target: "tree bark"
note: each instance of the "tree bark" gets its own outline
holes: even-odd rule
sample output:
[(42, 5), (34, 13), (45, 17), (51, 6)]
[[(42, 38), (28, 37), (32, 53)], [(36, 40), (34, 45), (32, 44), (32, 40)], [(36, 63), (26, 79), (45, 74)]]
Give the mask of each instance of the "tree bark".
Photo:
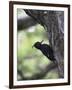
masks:
[(57, 65), (58, 63), (58, 68), (59, 76), (60, 78), (64, 78), (64, 12), (62, 11), (55, 11), (41, 10), (24, 10), (25, 12), (35, 20), (37, 21), (37, 23), (41, 24), (45, 29), (48, 35), (48, 38), (50, 45), (52, 48), (54, 52), (54, 55), (56, 59)]

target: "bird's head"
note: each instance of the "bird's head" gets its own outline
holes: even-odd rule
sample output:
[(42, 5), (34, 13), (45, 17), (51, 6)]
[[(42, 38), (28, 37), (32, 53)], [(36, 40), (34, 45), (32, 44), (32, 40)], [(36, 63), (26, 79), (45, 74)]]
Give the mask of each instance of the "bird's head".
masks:
[(31, 47), (33, 48), (34, 47), (38, 49), (40, 49), (42, 44), (43, 40), (41, 42), (37, 42)]

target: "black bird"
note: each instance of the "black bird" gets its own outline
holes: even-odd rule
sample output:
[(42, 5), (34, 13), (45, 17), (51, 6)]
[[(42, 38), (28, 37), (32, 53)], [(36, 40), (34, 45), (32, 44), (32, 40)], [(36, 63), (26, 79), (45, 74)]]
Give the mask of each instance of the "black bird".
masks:
[(50, 45), (46, 44), (42, 44), (43, 40), (41, 42), (37, 42), (31, 47), (34, 47), (40, 50), (46, 57), (52, 61), (55, 61), (56, 60), (54, 56), (52, 48), (51, 49)]

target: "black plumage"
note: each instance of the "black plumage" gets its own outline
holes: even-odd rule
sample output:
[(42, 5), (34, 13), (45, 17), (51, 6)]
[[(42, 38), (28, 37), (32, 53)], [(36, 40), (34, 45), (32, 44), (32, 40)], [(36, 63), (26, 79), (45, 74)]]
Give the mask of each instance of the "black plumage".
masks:
[(46, 57), (52, 61), (55, 61), (55, 59), (53, 51), (51, 47), (49, 46), (51, 45), (46, 44), (42, 44), (43, 41), (39, 42), (37, 42), (32, 46), (40, 50)]

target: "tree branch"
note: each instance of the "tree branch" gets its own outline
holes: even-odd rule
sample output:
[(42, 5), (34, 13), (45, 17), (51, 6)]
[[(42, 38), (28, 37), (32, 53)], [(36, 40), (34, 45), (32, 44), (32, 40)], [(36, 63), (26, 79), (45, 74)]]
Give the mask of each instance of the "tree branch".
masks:
[(17, 20), (18, 25), (17, 23), (17, 26), (19, 32), (20, 30), (28, 28), (36, 24), (37, 22), (33, 19), (29, 17), (27, 18), (21, 18)]

